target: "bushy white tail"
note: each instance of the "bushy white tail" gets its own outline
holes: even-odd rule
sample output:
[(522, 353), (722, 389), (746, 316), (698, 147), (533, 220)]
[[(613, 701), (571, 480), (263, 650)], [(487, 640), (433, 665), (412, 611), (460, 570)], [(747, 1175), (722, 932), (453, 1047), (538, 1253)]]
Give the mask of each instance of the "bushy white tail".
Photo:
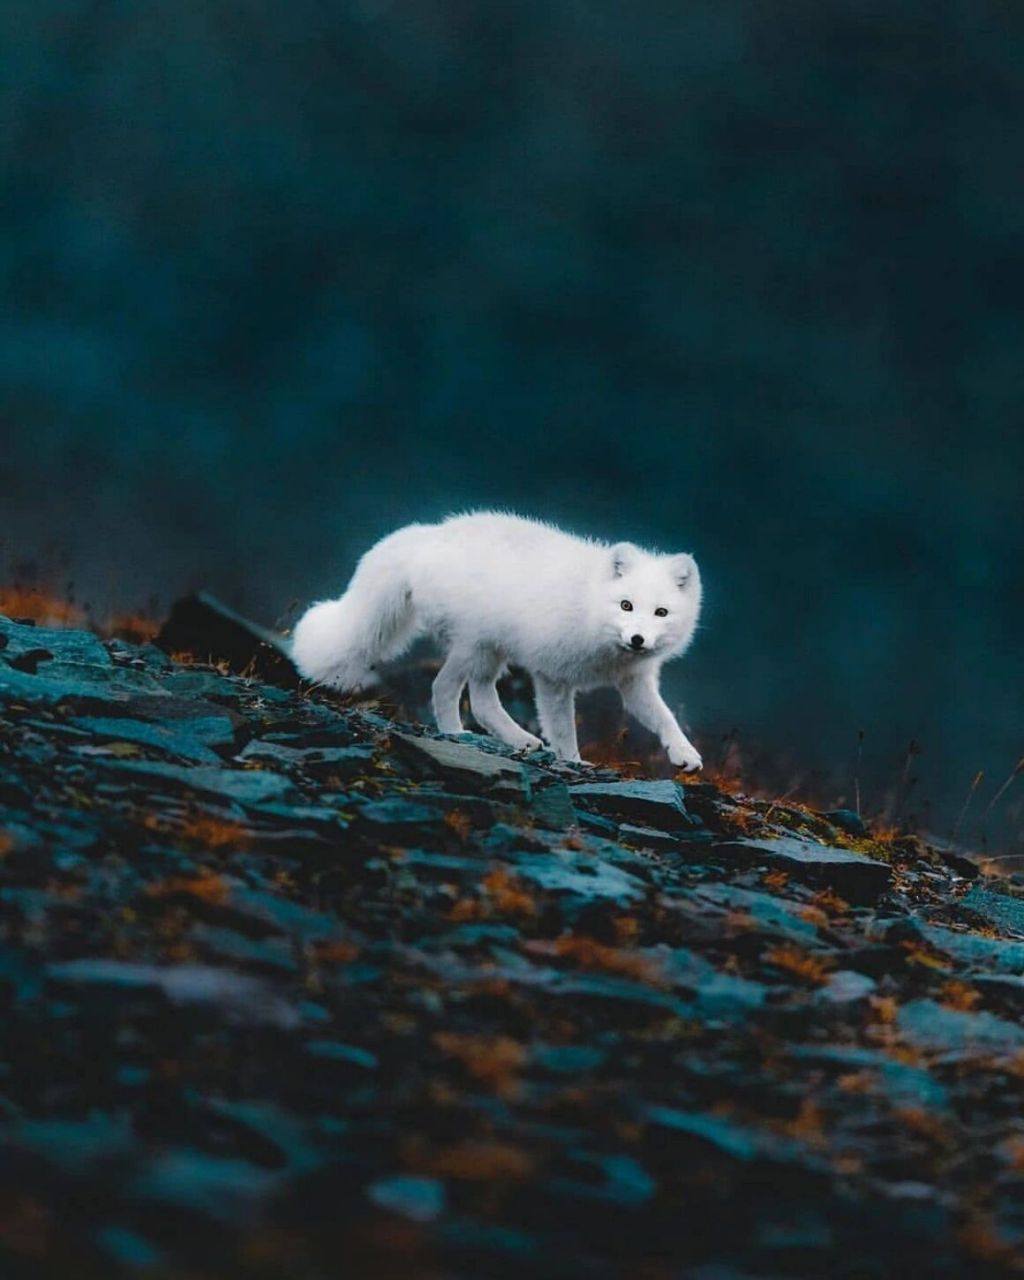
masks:
[[(349, 692), (370, 688), (379, 682), (375, 665), (399, 656), (415, 638), (416, 624), (406, 554), (408, 537), (402, 539), (406, 546), (394, 546), (399, 535), (393, 535), (365, 553), (347, 590), (340, 599), (319, 602), (310, 607), (295, 626), (291, 654), (302, 676)], [(405, 529), (399, 532), (407, 536), (413, 529)]]

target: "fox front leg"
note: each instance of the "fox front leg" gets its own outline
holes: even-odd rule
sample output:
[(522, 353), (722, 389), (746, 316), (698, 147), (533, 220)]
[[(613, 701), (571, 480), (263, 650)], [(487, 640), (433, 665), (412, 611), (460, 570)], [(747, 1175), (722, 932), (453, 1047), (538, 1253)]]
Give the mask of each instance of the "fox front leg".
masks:
[(625, 709), (644, 726), (656, 734), (668, 755), (670, 762), (688, 772), (695, 772), (702, 769), (702, 757), (683, 732), (671, 711), (661, 696), (657, 682), (657, 674), (653, 673), (624, 681), (619, 686)]

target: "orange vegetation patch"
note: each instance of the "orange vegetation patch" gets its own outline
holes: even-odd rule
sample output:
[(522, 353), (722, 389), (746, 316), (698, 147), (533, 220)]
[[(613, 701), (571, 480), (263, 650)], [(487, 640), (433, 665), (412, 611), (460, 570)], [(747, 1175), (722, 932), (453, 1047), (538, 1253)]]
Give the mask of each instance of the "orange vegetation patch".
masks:
[(899, 1007), (895, 998), (891, 996), (869, 996), (869, 1002), (875, 1016), (874, 1020), (886, 1025), (892, 1025), (896, 1023), (898, 1017)]
[(786, 1133), (810, 1146), (821, 1146), (825, 1138), (825, 1114), (818, 1102), (807, 1096), (802, 1101), (797, 1115), (791, 1119), (782, 1123), (781, 1127)]
[(101, 629), (104, 636), (123, 640), (135, 644), (143, 644), (153, 640), (160, 630), (160, 624), (144, 614), (132, 612), (114, 614), (105, 621)]
[(606, 738), (586, 742), (581, 749), (582, 757), (593, 764), (608, 767), (613, 767), (625, 777), (649, 777), (653, 757), (646, 759), (635, 758), (639, 755), (634, 746), (629, 743), (629, 732), (625, 728)]
[(786, 872), (779, 870), (768, 871), (763, 877), (761, 882), (773, 891), (778, 892), (784, 889), (789, 884), (789, 876)]
[(146, 815), (142, 821), (146, 828), (166, 835), (172, 833), (180, 838), (212, 850), (227, 848), (246, 849), (251, 841), (251, 833), (246, 827), (236, 822), (209, 814), (197, 813), (187, 816), (175, 824), (155, 814)]
[(949, 961), (931, 950), (911, 942), (906, 942), (901, 944), (905, 952), (908, 963), (919, 965), (923, 967), (941, 971), (948, 971), (950, 967)]
[(836, 1082), (839, 1089), (843, 1092), (851, 1094), (871, 1094), (877, 1087), (877, 1077), (873, 1072), (862, 1071), (844, 1074), (838, 1077)]
[(8, 832), (4, 831), (0, 831), (0, 857), (3, 857), (13, 849), (15, 844), (15, 838)]
[(148, 896), (155, 897), (188, 896), (211, 905), (222, 905), (230, 898), (230, 888), (222, 878), (212, 873), (203, 873), (193, 877), (175, 877), (149, 886), (146, 891)]
[(342, 964), (349, 963), (357, 957), (360, 949), (356, 944), (348, 941), (339, 940), (316, 944), (314, 948), (314, 955), (317, 961), (324, 964)]
[(61, 598), (35, 586), (10, 585), (0, 587), (0, 614), (17, 619), (30, 619), (38, 623), (51, 626), (80, 626), (86, 621), (86, 615), (80, 607), (66, 598)]
[(981, 998), (980, 993), (968, 983), (958, 980), (951, 980), (945, 983), (940, 993), (940, 1002), (950, 1008), (962, 1011), (972, 1011), (978, 1004)]
[(849, 910), (849, 903), (831, 889), (826, 888), (815, 893), (812, 899), (813, 904), (824, 912), (831, 914), (843, 914)]
[(449, 1032), (437, 1032), (433, 1037), (433, 1042), (442, 1053), (459, 1061), (469, 1075), (492, 1088), (498, 1093), (508, 1096), (515, 1093), (518, 1087), (517, 1074), (527, 1059), (528, 1052), (525, 1046), (509, 1037), (501, 1035), (493, 1037)]
[(894, 1114), (911, 1132), (938, 1146), (949, 1146), (951, 1141), (950, 1135), (942, 1119), (933, 1113), (922, 1107), (905, 1107), (896, 1110)]
[(622, 915), (613, 919), (612, 926), (617, 940), (620, 945), (634, 945), (639, 937), (641, 927), (639, 922), (635, 917)]
[(429, 1170), (438, 1176), (471, 1181), (521, 1181), (530, 1177), (534, 1170), (534, 1161), (528, 1153), (508, 1143), (477, 1141), (466, 1141), (439, 1151), (429, 1161)]
[(764, 952), (762, 959), (813, 985), (821, 985), (826, 982), (832, 965), (830, 960), (813, 954), (793, 945), (784, 944)]
[(1015, 1270), (1020, 1269), (1022, 1257), (1020, 1248), (1010, 1242), (1000, 1234), (998, 1228), (990, 1217), (979, 1214), (961, 1228), (958, 1234), (958, 1241), (966, 1253), (975, 1258), (987, 1262), (1012, 1264)]
[[(556, 956), (571, 960), (581, 967), (633, 978), (649, 983), (659, 981), (662, 976), (661, 968), (648, 957), (628, 949), (606, 945), (586, 936), (569, 934), (556, 939), (553, 944), (539, 944), (541, 946), (550, 946)], [(527, 944), (530, 949), (536, 948), (538, 944)]]
[[(705, 766), (699, 776), (701, 782), (710, 782), (718, 789), (729, 794), (737, 794), (743, 790), (743, 783), (739, 763), (736, 757), (732, 756), (718, 765), (705, 762)], [(678, 775), (688, 781), (693, 781), (692, 775)]]
[(179, 829), (181, 836), (211, 849), (230, 847), (245, 849), (250, 842), (251, 834), (248, 829), (239, 823), (207, 814), (196, 814), (186, 818)]
[(505, 867), (497, 866), (484, 877), (480, 883), (482, 898), (460, 898), (453, 906), (449, 914), (449, 919), (456, 922), (474, 921), (488, 918), (495, 914), (531, 918), (536, 915), (537, 908), (534, 898), (524, 884)]
[(1019, 1174), (1024, 1172), (1024, 1138), (1014, 1137), (1005, 1142), (1001, 1148), (1011, 1170)]
[(474, 827), (471, 818), (463, 811), (454, 809), (445, 814), (443, 820), (446, 826), (456, 834), (460, 840), (467, 841)]
[(27, 1196), (10, 1196), (0, 1202), (0, 1244), (13, 1255), (17, 1255), (23, 1258), (45, 1258), (52, 1240), (52, 1224), (50, 1212), (43, 1205)]

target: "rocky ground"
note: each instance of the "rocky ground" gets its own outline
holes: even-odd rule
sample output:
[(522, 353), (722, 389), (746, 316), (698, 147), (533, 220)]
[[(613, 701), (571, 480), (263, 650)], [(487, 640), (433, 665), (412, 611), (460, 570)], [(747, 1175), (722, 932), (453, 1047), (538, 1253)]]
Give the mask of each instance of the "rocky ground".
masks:
[(222, 660), (219, 667), (83, 632), (0, 620), (0, 1254), (3, 1276), (334, 1277), (689, 1277), (710, 1280), (777, 1277), (989, 1276), (1020, 1269), (1024, 1251), (1024, 889), (911, 837), (876, 839), (851, 812), (821, 813), (692, 784), (513, 754), (483, 736), (454, 740), (302, 687), (274, 649), (246, 650), (246, 629), (231, 620), (202, 653), (203, 606), (165, 631), (163, 645)]

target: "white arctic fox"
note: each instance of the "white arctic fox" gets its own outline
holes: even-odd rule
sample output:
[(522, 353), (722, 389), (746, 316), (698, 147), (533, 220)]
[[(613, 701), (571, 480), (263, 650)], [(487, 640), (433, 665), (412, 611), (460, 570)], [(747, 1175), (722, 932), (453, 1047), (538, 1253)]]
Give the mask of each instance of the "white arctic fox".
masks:
[(697, 564), (690, 554), (657, 555), (627, 542), (612, 545), (572, 536), (548, 524), (503, 513), (480, 512), (453, 516), (438, 524), (412, 524), (385, 537), (364, 554), (343, 597), (311, 605), (295, 627), (292, 654), (301, 673), (309, 679), (353, 692), (377, 683), (376, 664), (399, 656), (419, 634), (431, 634), (443, 644), (447, 656), (433, 684), (433, 708), (440, 732), (463, 733), (459, 699), (468, 681), (473, 716), (485, 730), (518, 749), (543, 745), (510, 717), (498, 698), (496, 681), (510, 663), (524, 667), (532, 677), (541, 732), (560, 757), (579, 762), (574, 709), (574, 691), (604, 685), (617, 686), (627, 710), (659, 737), (672, 763), (692, 772), (703, 764), (658, 691), (662, 663), (683, 653), (693, 637), (703, 594)]

